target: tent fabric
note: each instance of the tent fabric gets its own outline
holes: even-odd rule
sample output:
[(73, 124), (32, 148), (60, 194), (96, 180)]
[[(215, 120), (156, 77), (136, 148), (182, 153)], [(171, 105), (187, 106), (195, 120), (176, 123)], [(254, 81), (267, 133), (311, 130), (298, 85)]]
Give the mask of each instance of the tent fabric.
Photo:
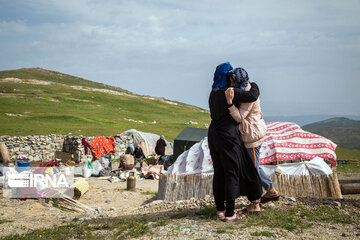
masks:
[(174, 159), (177, 159), (178, 156), (185, 151), (189, 149), (195, 144), (203, 139), (208, 135), (208, 130), (206, 129), (189, 127), (185, 127), (181, 132), (174, 140)]
[[(192, 174), (213, 175), (213, 167), (209, 149), (207, 140), (207, 136), (204, 139), (194, 145), (187, 151), (180, 155), (176, 161), (173, 165), (169, 167), (165, 174), (178, 175), (188, 175)], [(319, 157), (315, 157), (315, 158), (309, 161), (296, 163), (287, 163), (276, 165), (263, 165), (261, 166), (265, 173), (269, 176), (275, 173), (275, 169), (281, 169), (281, 174), (294, 175), (327, 175), (332, 174), (331, 168), (327, 165), (323, 159)]]
[[(336, 144), (326, 138), (304, 131), (297, 124), (286, 122), (273, 122), (267, 123), (268, 129), (266, 140), (263, 144), (260, 150), (260, 163), (263, 169), (276, 169), (277, 166), (281, 166), (280, 169), (289, 174), (316, 174), (320, 173), (325, 174), (329, 174), (329, 168), (326, 163), (320, 164), (318, 159), (331, 161), (332, 165), (336, 165), (336, 156), (335, 152)], [(194, 144), (191, 148), (180, 155), (172, 166), (168, 168), (166, 174), (184, 175), (201, 173), (202, 174), (213, 174), (213, 168), (210, 153), (208, 146), (207, 136), (198, 143)], [(313, 161), (294, 163), (284, 163), (276, 166), (262, 165), (268, 163), (278, 160), (297, 160), (301, 158)], [(288, 170), (288, 166), (294, 166), (296, 170)]]
[(335, 148), (338, 146), (330, 140), (318, 135), (302, 130), (297, 124), (289, 122), (266, 122), (267, 130), (265, 139), (260, 151), (260, 164), (265, 164), (281, 160), (285, 161), (301, 159), (312, 159), (316, 157), (320, 157), (331, 162), (331, 166), (336, 166), (336, 159)]
[[(146, 147), (146, 151), (143, 151), (149, 154), (155, 154), (155, 149), (157, 140), (161, 137), (160, 136), (156, 134), (139, 131), (135, 129), (130, 129), (120, 134), (120, 137), (129, 137), (133, 139), (134, 144), (141, 144), (141, 142), (144, 142)], [(165, 140), (165, 141), (167, 145), (165, 149), (165, 154), (169, 154), (169, 155), (173, 154), (173, 147), (172, 143)]]
[(265, 173), (269, 176), (275, 174), (275, 170), (277, 169), (281, 170), (281, 174), (294, 175), (329, 175), (333, 173), (331, 169), (325, 162), (322, 158), (318, 157), (315, 157), (315, 158), (309, 161), (296, 163), (287, 163), (276, 165), (263, 165), (261, 166)]
[(170, 166), (165, 174), (179, 175), (198, 174), (198, 173), (205, 174), (213, 174), (213, 166), (208, 145), (207, 136), (199, 142), (195, 144), (188, 150), (182, 153), (177, 159), (174, 164)]

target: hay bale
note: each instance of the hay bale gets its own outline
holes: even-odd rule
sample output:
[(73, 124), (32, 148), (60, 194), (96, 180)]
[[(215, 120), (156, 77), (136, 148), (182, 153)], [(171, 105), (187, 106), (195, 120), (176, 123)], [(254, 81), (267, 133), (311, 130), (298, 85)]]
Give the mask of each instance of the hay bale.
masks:
[(271, 179), (275, 188), (283, 195), (295, 197), (303, 197), (326, 198), (330, 197), (338, 199), (343, 197), (342, 196), (336, 173), (335, 171), (333, 174), (327, 175), (288, 175), (284, 174), (278, 175), (274, 174), (270, 176), (270, 180)]
[(0, 161), (4, 164), (6, 165), (11, 162), (10, 157), (9, 151), (8, 150), (5, 144), (6, 143), (1, 142), (0, 145)]
[[(296, 197), (303, 197), (326, 198), (330, 197), (338, 199), (343, 197), (342, 196), (336, 173), (329, 175), (295, 175), (275, 174), (270, 176), (274, 186), (282, 195)], [(205, 198), (206, 195), (213, 196), (212, 185), (213, 175), (206, 176), (199, 174), (193, 174), (191, 175), (184, 175), (180, 176), (172, 175), (160, 175), (158, 193), (158, 199), (168, 201), (186, 200), (192, 198)]]
[(76, 181), (71, 187), (74, 191), (74, 198), (78, 198), (77, 199), (84, 195), (89, 189), (89, 185), (87, 181), (84, 179), (80, 179)]
[(206, 176), (199, 174), (194, 174), (190, 175), (184, 175), (180, 176), (172, 175), (160, 175), (159, 181), (158, 200), (172, 201), (183, 200), (191, 199), (192, 197), (197, 198), (205, 198), (206, 194), (207, 195), (213, 196), (212, 185), (213, 175)]

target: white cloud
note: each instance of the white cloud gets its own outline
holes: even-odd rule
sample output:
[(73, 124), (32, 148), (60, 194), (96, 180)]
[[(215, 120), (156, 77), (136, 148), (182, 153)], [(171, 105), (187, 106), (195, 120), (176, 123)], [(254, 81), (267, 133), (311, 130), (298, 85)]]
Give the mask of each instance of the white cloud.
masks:
[[(23, 3), (17, 2), (19, 11), (6, 16), (6, 5), (0, 12), (0, 50), (3, 54), (0, 64), (4, 69), (35, 66), (44, 67), (119, 86), (138, 93), (164, 97), (206, 107), (214, 70), (216, 65), (224, 61), (230, 61), (235, 66), (244, 66), (253, 78), (261, 84), (264, 109), (270, 113), (274, 111), (289, 113), (300, 110), (309, 112), (324, 111), (323, 105), (336, 106), (360, 101), (358, 96), (360, 68), (358, 61), (360, 54), (360, 32), (359, 1), (351, 0), (344, 2), (332, 1), (257, 1), (217, 0), (181, 1), (159, 0), (150, 1), (80, 0), (74, 1), (36, 0)], [(350, 88), (344, 93), (333, 87), (340, 80)], [(301, 90), (303, 101), (299, 104), (293, 93), (293, 89)], [(344, 78), (339, 80), (337, 69), (342, 69)], [(341, 112), (344, 108), (338, 108), (333, 111)], [(332, 98), (338, 94), (342, 96), (337, 99)], [(135, 75), (138, 84), (133, 84)]]

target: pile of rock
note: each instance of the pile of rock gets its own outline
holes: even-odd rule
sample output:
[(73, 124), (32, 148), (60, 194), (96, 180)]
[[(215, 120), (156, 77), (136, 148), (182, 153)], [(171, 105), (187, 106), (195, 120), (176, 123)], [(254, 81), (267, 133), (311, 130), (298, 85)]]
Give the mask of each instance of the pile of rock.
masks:
[[(11, 160), (15, 160), (18, 155), (22, 154), (26, 156), (32, 160), (39, 160), (48, 161), (55, 158), (55, 152), (64, 152), (69, 153), (73, 155), (73, 160), (79, 162), (85, 162), (88, 158), (92, 159), (92, 155), (90, 151), (85, 155), (85, 150), (82, 143), (83, 136), (74, 136), (58, 135), (52, 134), (50, 135), (19, 136), (10, 137), (12, 136), (0, 136), (0, 142), (4, 143), (8, 150)], [(126, 138), (119, 142), (115, 141), (115, 157), (119, 156), (125, 152), (130, 139)], [(87, 138), (91, 140), (93, 137)]]

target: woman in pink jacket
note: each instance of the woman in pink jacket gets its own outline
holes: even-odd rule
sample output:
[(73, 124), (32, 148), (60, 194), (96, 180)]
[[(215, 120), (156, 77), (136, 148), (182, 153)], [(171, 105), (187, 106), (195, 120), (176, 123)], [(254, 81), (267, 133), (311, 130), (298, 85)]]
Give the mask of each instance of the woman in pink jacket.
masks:
[[(236, 108), (233, 103), (234, 93), (233, 88), (229, 88), (225, 93), (230, 114), (239, 124), (239, 129), (242, 139), (253, 162), (259, 174), (264, 188), (267, 192), (259, 200), (252, 201), (250, 205), (242, 210), (244, 213), (253, 214), (259, 214), (261, 209), (259, 205), (260, 201), (263, 203), (270, 201), (277, 201), (280, 195), (274, 188), (272, 182), (262, 169), (259, 163), (260, 148), (264, 140), (266, 133), (266, 125), (262, 115), (259, 97), (255, 102), (247, 103), (241, 103), (239, 108)], [(239, 88), (243, 90), (249, 91), (251, 87), (247, 72), (242, 68), (237, 68), (229, 72), (230, 78), (231, 86)]]

